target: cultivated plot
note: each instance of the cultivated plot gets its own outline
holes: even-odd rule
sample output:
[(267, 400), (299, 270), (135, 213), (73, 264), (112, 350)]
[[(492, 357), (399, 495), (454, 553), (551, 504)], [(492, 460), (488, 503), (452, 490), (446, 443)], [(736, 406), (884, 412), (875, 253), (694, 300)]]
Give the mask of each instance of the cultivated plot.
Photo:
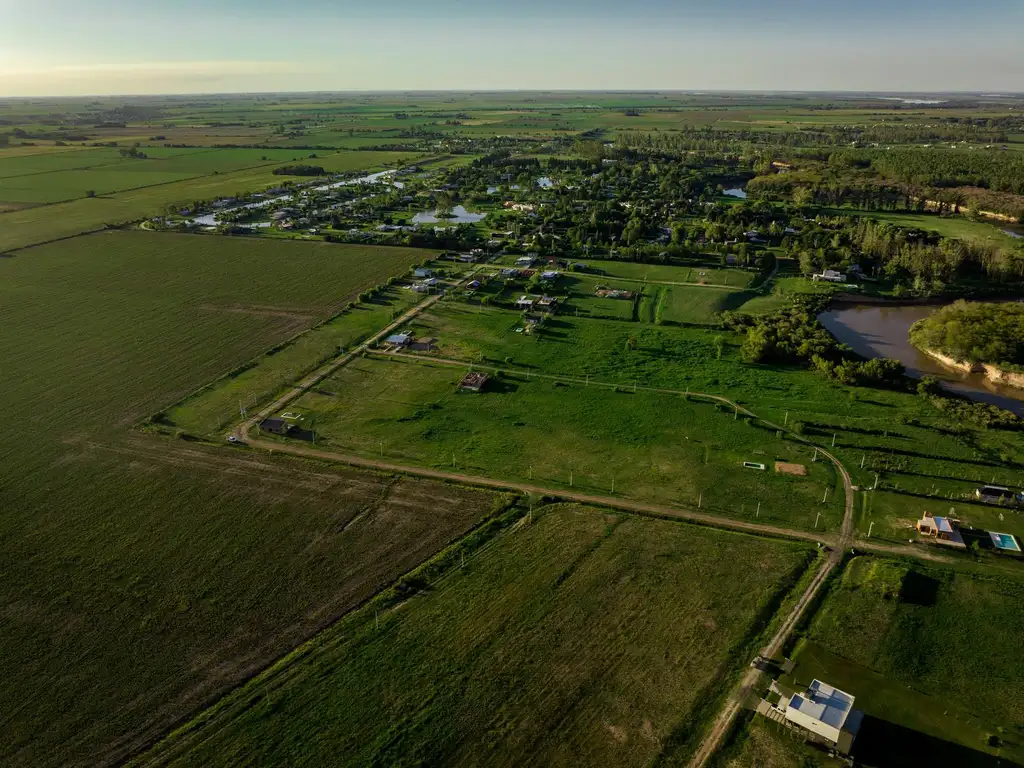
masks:
[(443, 765), (646, 765), (660, 757), (679, 762), (691, 751), (732, 675), (749, 655), (779, 602), (813, 558), (812, 548), (570, 506), (557, 506), (514, 529), (401, 607), (377, 613), (372, 606), (317, 638), (310, 647), (251, 684), (162, 745), (143, 763), (152, 765), (323, 762), (345, 765), (391, 764), (407, 760)]

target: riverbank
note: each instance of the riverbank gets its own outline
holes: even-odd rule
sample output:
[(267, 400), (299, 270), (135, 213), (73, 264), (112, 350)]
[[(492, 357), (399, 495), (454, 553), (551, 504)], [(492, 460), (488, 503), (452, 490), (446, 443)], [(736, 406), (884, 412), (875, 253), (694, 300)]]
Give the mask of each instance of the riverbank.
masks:
[(951, 369), (965, 373), (982, 375), (995, 385), (1024, 389), (1024, 373), (1003, 370), (996, 365), (988, 363), (973, 363), (966, 361), (960, 361), (937, 350), (914, 344), (917, 348), (925, 354)]

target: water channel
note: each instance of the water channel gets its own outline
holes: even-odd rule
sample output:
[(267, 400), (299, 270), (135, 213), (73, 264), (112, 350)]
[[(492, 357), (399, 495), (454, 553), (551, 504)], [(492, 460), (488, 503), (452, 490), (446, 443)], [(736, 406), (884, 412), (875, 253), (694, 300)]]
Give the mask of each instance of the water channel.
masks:
[(865, 358), (885, 357), (895, 359), (905, 366), (907, 374), (915, 378), (931, 375), (939, 379), (944, 388), (975, 400), (990, 403), (1024, 416), (1024, 390), (996, 385), (980, 374), (963, 373), (948, 368), (917, 349), (909, 342), (909, 330), (913, 323), (930, 315), (940, 307), (933, 305), (900, 306), (854, 305), (837, 307), (820, 315), (818, 319), (837, 339)]

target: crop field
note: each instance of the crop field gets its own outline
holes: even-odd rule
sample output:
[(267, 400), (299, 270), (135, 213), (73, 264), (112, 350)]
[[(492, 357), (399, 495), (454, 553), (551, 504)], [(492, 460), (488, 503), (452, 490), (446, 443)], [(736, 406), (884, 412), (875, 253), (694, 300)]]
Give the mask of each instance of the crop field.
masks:
[[(778, 437), (707, 403), (690, 402), (679, 396), (565, 385), (523, 375), (494, 381), (487, 392), (477, 395), (457, 392), (457, 385), (467, 368), (373, 358), (354, 360), (288, 406), (287, 410), (304, 416), (303, 426), (317, 431), (317, 445), (325, 450), (434, 467), (455, 467), (461, 472), (577, 489), (581, 492), (612, 493), (657, 503), (696, 506), (725, 515), (822, 530), (836, 527), (842, 511), (835, 494), (838, 480), (829, 462), (812, 462), (813, 449)], [(796, 462), (808, 467), (808, 477), (793, 477), (772, 471), (775, 460)], [(767, 470), (743, 469), (745, 461), (763, 463)]]
[[(122, 223), (161, 213), (171, 204), (186, 204), (194, 200), (259, 191), (279, 183), (283, 177), (273, 175), (274, 165), (263, 165), (233, 172), (211, 173), (169, 183), (109, 194), (101, 188), (96, 189), (98, 196), (31, 208), (0, 213), (0, 252), (53, 240), (102, 228), (105, 224)], [(415, 156), (404, 153), (351, 152), (335, 158), (331, 164), (334, 171), (354, 171), (378, 169), (381, 164)], [(122, 176), (129, 184), (131, 174), (127, 173)], [(45, 179), (49, 174), (43, 174), (34, 179)]]
[[(232, 149), (147, 149), (145, 159), (124, 158), (111, 149), (84, 150), (80, 152), (18, 158), (0, 159), (0, 201), (13, 202), (52, 203), (85, 197), (87, 190), (103, 195), (215, 174), (228, 173), (253, 167), (274, 166), (287, 161), (315, 162), (306, 160), (306, 153), (299, 151)], [(362, 153), (344, 153), (318, 158), (314, 161), (331, 171), (345, 171), (417, 156), (409, 153), (371, 153), (361, 158)]]
[[(15, 492), (5, 520), (2, 642), (4, 686), (0, 694), (0, 712), (5, 724), (0, 762), (9, 766), (94, 766), (117, 762), (167, 731), (176, 721), (215, 699), (422, 561), (492, 511), (492, 495), (413, 479), (398, 480), (360, 472), (190, 446), (184, 443), (137, 438), (101, 446), (83, 443), (63, 451), (60, 471), (35, 476), (45, 487)], [(74, 515), (54, 519), (54, 509), (74, 510)]]
[[(880, 748), (871, 742), (874, 734), (887, 743), (884, 748), (947, 765), (991, 765), (985, 755), (1000, 754), (1017, 765), (1024, 757), (1024, 704), (1024, 669), (1018, 651), (1018, 638), (1024, 629), (1019, 608), (1024, 588), (1018, 576), (931, 568), (922, 564), (858, 557), (837, 582), (810, 628), (806, 641), (798, 649), (792, 679), (807, 683), (813, 676), (826, 679), (845, 690), (856, 691), (858, 708), (882, 723), (865, 722), (863, 751)], [(897, 739), (892, 732), (901, 728), (916, 732), (914, 739)]]
[(0, 597), (3, 604), (0, 716), (6, 726), (0, 761), (6, 765), (98, 765), (122, 758), (390, 581), (488, 513), (492, 495), (393, 480), (293, 462), (266, 461), (243, 452), (208, 451), (191, 443), (130, 435), (132, 424), (335, 312), (357, 293), (422, 260), (424, 251), (305, 243), (282, 243), (136, 232), (108, 232), (30, 249), (0, 261), (0, 350), (8, 372), (2, 396), (5, 412), (19, 415), (21, 425), (0, 437), (4, 516), (0, 517), (0, 561), (6, 563)]
[(341, 765), (388, 765), (408, 760), (437, 765), (616, 765), (683, 764), (726, 686), (757, 643), (774, 608), (814, 557), (807, 547), (560, 504), (535, 514), (532, 523), (510, 530), (476, 556), (465, 559), (422, 594), (391, 610), (358, 612), (316, 638), (308, 648), (258, 678), (162, 744), (142, 761), (143, 765), (291, 764), (300, 761)]

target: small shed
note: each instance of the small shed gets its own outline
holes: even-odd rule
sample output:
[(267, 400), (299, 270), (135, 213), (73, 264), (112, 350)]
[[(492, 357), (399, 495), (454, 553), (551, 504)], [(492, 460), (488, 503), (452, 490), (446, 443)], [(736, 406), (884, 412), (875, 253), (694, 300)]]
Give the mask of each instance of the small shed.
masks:
[(282, 418), (274, 417), (270, 417), (262, 421), (259, 426), (260, 430), (274, 434), (285, 435), (291, 430), (292, 426)]
[(459, 389), (464, 391), (481, 392), (489, 379), (487, 374), (480, 372), (468, 372), (462, 379), (459, 385)]

